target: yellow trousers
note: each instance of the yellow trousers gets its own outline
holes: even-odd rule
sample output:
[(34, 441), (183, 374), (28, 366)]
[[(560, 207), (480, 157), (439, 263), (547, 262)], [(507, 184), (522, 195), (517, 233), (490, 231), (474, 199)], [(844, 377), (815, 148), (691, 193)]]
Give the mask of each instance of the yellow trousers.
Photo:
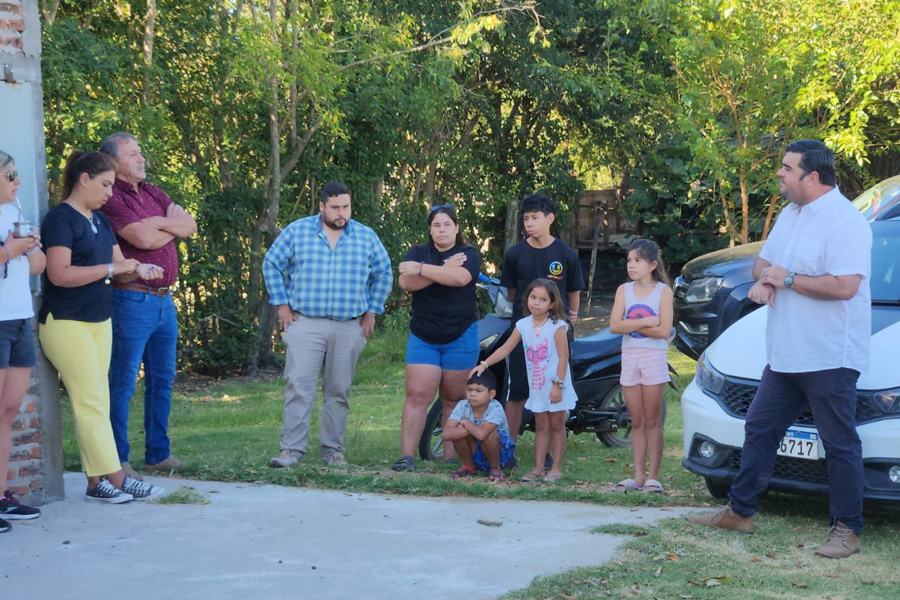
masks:
[(46, 323), (39, 325), (39, 338), (45, 355), (57, 369), (70, 397), (74, 415), (75, 432), (83, 466), (87, 476), (101, 476), (117, 472), (121, 469), (110, 420), (108, 374), (111, 354), (112, 332), (111, 320), (95, 323), (70, 320), (54, 320), (52, 315), (47, 315)]

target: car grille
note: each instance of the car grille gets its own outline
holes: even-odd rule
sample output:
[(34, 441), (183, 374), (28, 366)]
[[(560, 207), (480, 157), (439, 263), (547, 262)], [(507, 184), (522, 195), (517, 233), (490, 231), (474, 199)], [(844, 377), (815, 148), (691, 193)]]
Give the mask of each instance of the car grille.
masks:
[[(775, 464), (772, 479), (782, 479), (820, 484), (828, 484), (827, 464), (825, 459), (814, 461), (789, 457), (778, 456)], [(742, 451), (738, 449), (733, 452), (730, 467), (735, 473), (740, 471)]]
[[(758, 384), (727, 380), (722, 392), (716, 399), (720, 404), (730, 415), (744, 418), (758, 388)], [(857, 401), (856, 414), (857, 424), (875, 420), (884, 416), (883, 412), (878, 408), (868, 396), (859, 396)], [(809, 426), (816, 426), (811, 409), (807, 408), (795, 422), (796, 425)]]

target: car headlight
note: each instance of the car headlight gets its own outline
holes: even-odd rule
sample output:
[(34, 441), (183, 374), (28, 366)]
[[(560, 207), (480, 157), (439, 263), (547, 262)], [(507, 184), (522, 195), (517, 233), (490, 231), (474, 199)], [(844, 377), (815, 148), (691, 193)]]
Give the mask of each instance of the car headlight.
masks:
[(887, 413), (900, 413), (900, 388), (894, 388), (873, 393), (872, 397), (878, 407)]
[(685, 295), (685, 301), (689, 303), (707, 302), (711, 300), (723, 282), (723, 277), (713, 276), (711, 277), (701, 277), (689, 283)]
[(720, 394), (724, 387), (725, 383), (725, 379), (723, 375), (712, 367), (709, 362), (705, 353), (700, 358), (697, 363), (695, 378), (695, 383), (704, 390), (713, 394)]

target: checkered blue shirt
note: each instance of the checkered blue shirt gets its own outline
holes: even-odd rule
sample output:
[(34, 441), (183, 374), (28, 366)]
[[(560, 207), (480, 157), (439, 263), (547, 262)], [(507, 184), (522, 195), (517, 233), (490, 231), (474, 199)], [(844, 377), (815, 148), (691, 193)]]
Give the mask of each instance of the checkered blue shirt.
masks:
[(319, 214), (292, 222), (276, 239), (266, 254), (263, 265), (263, 271), (271, 304), (278, 306), (288, 304), (295, 310), (308, 317), (350, 320), (368, 312), (379, 314), (384, 313), (384, 304), (392, 288), (393, 278), (389, 256), (377, 235), (371, 228), (350, 219), (332, 251)]

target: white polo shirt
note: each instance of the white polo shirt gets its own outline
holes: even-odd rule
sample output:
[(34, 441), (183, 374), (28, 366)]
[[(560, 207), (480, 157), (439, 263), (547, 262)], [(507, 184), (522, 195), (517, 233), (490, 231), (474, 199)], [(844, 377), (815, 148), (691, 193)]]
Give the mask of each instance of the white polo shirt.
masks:
[(851, 300), (816, 300), (790, 289), (776, 289), (775, 307), (768, 307), (766, 340), (768, 364), (773, 371), (795, 373), (846, 367), (862, 372), (867, 369), (869, 361), (871, 329), (870, 283), (872, 232), (864, 216), (835, 188), (803, 207), (791, 203), (781, 212), (759, 256), (773, 265), (779, 265), (791, 272), (812, 276), (831, 275), (836, 276), (857, 274), (864, 276), (857, 293)]

